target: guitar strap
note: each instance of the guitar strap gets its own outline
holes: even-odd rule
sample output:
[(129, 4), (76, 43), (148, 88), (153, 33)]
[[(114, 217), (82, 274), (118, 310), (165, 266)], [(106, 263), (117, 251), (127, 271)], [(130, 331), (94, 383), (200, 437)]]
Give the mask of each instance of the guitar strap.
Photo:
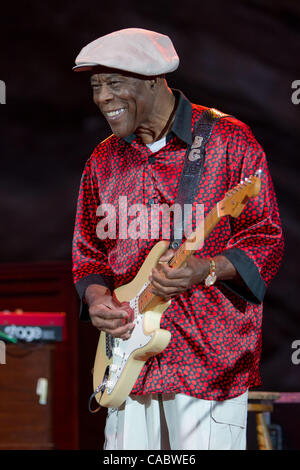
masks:
[(169, 248), (177, 249), (181, 244), (186, 221), (188, 220), (188, 216), (187, 211), (191, 211), (193, 202), (195, 198), (203, 171), (205, 156), (205, 151), (206, 145), (210, 138), (215, 125), (220, 119), (230, 116), (212, 108), (208, 108), (201, 115), (198, 121), (194, 124), (193, 137), (193, 144), (188, 146), (178, 187), (177, 195), (175, 203), (179, 204), (182, 207), (180, 213), (174, 210), (173, 225), (170, 235), (170, 241)]

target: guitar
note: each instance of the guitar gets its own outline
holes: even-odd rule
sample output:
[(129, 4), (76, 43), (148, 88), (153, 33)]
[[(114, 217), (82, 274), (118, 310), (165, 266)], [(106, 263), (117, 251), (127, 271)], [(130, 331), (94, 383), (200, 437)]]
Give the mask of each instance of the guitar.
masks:
[[(149, 277), (153, 268), (159, 264), (159, 259), (167, 249), (170, 241), (162, 240), (155, 244), (149, 253), (135, 278), (129, 283), (115, 289), (113, 296), (117, 302), (128, 302), (134, 313), (135, 328), (132, 332), (130, 339), (126, 340), (115, 338), (101, 331), (96, 353), (93, 372), (93, 380), (94, 392), (91, 398), (95, 397), (100, 406), (96, 411), (101, 407), (118, 407), (124, 402), (131, 391), (146, 361), (150, 358), (162, 352), (167, 346), (171, 338), (170, 332), (160, 328), (160, 320), (163, 313), (171, 304), (171, 300), (165, 301), (151, 292)], [(205, 240), (223, 216), (238, 217), (250, 198), (257, 196), (261, 188), (260, 169), (256, 174), (246, 179), (227, 193), (223, 199), (214, 207), (187, 240), (181, 244), (168, 264), (175, 268), (181, 267), (197, 248), (197, 240)], [(190, 242), (194, 242), (191, 249)]]

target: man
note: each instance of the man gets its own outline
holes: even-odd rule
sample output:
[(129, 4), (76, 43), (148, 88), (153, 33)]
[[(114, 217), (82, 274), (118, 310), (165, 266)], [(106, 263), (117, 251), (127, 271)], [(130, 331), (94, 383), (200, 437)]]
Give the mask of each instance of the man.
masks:
[[(262, 187), (258, 197), (250, 200), (238, 219), (224, 217), (206, 240), (202, 249), (196, 251), (181, 269), (172, 268), (166, 263), (175, 251), (170, 248), (161, 259), (161, 270), (153, 269), (150, 277), (153, 293), (164, 299), (172, 299), (171, 305), (162, 315), (161, 328), (171, 331), (171, 341), (163, 352), (147, 361), (126, 403), (118, 409), (109, 410), (105, 432), (105, 449), (244, 449), (246, 444), (247, 398), (248, 388), (260, 385), (259, 366), (261, 340), (262, 302), (266, 288), (275, 274), (281, 261), (283, 246), (282, 232), (275, 195), (268, 169), (265, 155), (248, 126), (232, 117), (224, 117), (217, 122), (206, 146), (204, 166), (194, 203), (204, 205), (205, 215), (243, 178), (253, 175), (258, 169), (262, 170)], [(171, 41), (167, 36), (141, 29), (131, 28), (109, 34), (87, 45), (76, 58), (76, 71), (90, 71), (94, 101), (110, 125), (113, 135), (97, 146), (84, 168), (79, 195), (73, 245), (74, 281), (81, 300), (81, 319), (90, 319), (95, 328), (125, 340), (129, 339), (135, 326), (126, 305), (118, 306), (112, 296), (113, 289), (133, 279), (156, 240), (145, 236), (148, 227), (141, 229), (139, 237), (115, 235), (111, 227), (121, 228), (118, 218), (108, 230), (113, 236), (103, 237), (100, 206), (115, 207), (114, 216), (120, 213), (121, 198), (125, 197), (128, 208), (140, 203), (150, 211), (152, 204), (174, 204), (187, 148), (193, 141), (193, 131), (206, 108), (189, 102), (182, 92), (168, 88), (165, 75), (178, 67), (179, 60)]]

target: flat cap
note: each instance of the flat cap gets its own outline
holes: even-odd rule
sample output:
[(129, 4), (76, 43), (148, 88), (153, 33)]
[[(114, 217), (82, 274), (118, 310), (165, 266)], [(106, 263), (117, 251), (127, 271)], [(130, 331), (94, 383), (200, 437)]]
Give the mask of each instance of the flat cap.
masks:
[(128, 28), (110, 33), (95, 40), (84, 47), (77, 56), (75, 61), (76, 65), (72, 70), (79, 71), (84, 71), (91, 70), (96, 66), (102, 66), (146, 76), (156, 76), (171, 72), (177, 69), (179, 62), (179, 58), (169, 37), (159, 33), (148, 30), (137, 28)]

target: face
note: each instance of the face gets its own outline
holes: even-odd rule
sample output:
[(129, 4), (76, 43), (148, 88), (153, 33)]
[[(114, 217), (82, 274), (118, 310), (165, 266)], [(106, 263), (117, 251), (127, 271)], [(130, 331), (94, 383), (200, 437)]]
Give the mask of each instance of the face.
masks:
[(150, 80), (145, 80), (123, 74), (115, 73), (98, 73), (91, 76), (91, 84), (93, 92), (93, 99), (108, 122), (114, 134), (118, 137), (125, 137), (140, 130), (147, 126), (151, 120), (151, 113), (153, 105), (153, 93), (151, 90)]

